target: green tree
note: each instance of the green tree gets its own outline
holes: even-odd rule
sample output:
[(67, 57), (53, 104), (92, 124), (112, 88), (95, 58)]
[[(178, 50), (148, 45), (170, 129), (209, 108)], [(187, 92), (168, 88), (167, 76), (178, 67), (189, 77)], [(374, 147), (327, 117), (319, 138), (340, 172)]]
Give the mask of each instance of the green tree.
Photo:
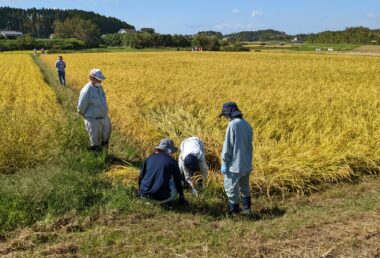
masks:
[(151, 34), (155, 34), (155, 30), (152, 28), (141, 28), (140, 31), (143, 32), (150, 33)]
[(200, 31), (202, 32), (198, 32), (197, 35), (208, 36), (214, 36), (218, 38), (218, 39), (222, 39), (223, 38), (223, 34), (221, 32), (211, 31)]
[(195, 36), (192, 41), (192, 45), (196, 47), (202, 47), (204, 51), (205, 50), (214, 51), (218, 51), (220, 48), (220, 42), (217, 36), (213, 35), (212, 36), (199, 34)]
[(119, 34), (115, 33), (116, 34), (108, 34), (104, 35), (101, 37), (105, 45), (110, 46), (122, 46), (123, 42), (123, 34)]
[(71, 19), (67, 19), (63, 22), (57, 21), (54, 24), (54, 33), (57, 38), (75, 38), (85, 41), (88, 47), (97, 46), (100, 40), (99, 35), (99, 30), (97, 26), (90, 20), (86, 20), (76, 17)]
[(29, 34), (27, 34), (17, 38), (16, 40), (17, 48), (21, 50), (29, 49), (30, 47), (34, 45), (35, 42), (34, 38)]

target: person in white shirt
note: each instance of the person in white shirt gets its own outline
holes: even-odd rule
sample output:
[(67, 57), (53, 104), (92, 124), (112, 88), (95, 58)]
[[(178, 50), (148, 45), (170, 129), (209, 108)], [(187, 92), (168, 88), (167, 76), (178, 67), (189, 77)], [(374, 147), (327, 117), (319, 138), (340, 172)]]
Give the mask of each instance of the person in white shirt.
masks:
[(208, 167), (206, 163), (205, 156), (205, 152), (204, 143), (197, 137), (191, 137), (186, 139), (182, 142), (180, 147), (179, 166), (181, 173), (184, 177), (186, 182), (191, 186), (193, 194), (197, 195), (199, 193), (194, 186), (193, 181), (193, 177), (196, 172), (200, 172), (204, 183), (208, 176)]
[(78, 113), (83, 116), (86, 130), (88, 133), (90, 141), (90, 145), (89, 150), (95, 152), (102, 150), (103, 148), (108, 149), (109, 141), (111, 135), (112, 129), (111, 121), (108, 115), (108, 106), (105, 93), (102, 86), (102, 82), (106, 79), (100, 69), (95, 68), (90, 71), (89, 77), (90, 81), (84, 86), (80, 93), (77, 109)]

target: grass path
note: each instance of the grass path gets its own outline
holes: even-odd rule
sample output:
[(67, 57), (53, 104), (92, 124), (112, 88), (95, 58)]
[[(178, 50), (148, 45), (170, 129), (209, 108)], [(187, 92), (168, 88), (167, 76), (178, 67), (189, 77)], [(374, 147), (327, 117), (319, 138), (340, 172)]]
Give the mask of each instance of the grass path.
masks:
[[(378, 188), (380, 181), (380, 177), (365, 177), (363, 181), (357, 184), (341, 184), (327, 191), (308, 196), (290, 198), (278, 203), (280, 209), (285, 211), (284, 215), (263, 217), (251, 220), (242, 218), (213, 218), (206, 215), (192, 214), (191, 212), (167, 211), (141, 203), (142, 207), (138, 212), (126, 213), (120, 211), (104, 216), (91, 215), (85, 216), (77, 216), (69, 213), (52, 223), (41, 223), (14, 233), (14, 237), (0, 244), (0, 255), (27, 257), (34, 255), (75, 255), (81, 257), (107, 256), (136, 257), (297, 257), (380, 257), (380, 192)], [(260, 213), (261, 201), (255, 200), (254, 207), (255, 213)]]

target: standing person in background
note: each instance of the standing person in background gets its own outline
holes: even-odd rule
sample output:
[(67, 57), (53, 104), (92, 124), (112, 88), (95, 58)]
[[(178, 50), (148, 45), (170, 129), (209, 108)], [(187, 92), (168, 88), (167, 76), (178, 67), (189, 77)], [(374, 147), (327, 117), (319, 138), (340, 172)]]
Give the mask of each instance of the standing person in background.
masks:
[(108, 116), (108, 108), (105, 93), (102, 87), (102, 82), (106, 79), (100, 69), (95, 68), (90, 71), (89, 77), (90, 81), (83, 88), (80, 93), (77, 110), (79, 114), (84, 117), (85, 127), (90, 139), (90, 145), (89, 150), (96, 152), (100, 151), (104, 148), (108, 149), (109, 141), (111, 135), (112, 129), (110, 118)]
[(251, 210), (251, 196), (249, 179), (252, 169), (252, 162), (253, 148), (252, 144), (253, 136), (253, 132), (251, 127), (247, 121), (243, 119), (243, 115), (240, 111), (236, 103), (232, 102), (228, 102), (223, 104), (220, 116), (228, 119), (229, 123), (226, 132), (225, 139), (221, 156), (222, 162), (221, 171), (224, 176), (224, 188), (229, 201), (228, 206), (229, 214), (234, 215), (239, 213), (240, 193), (242, 197), (242, 206), (244, 214), (249, 214)]
[(193, 194), (196, 195), (199, 193), (193, 184), (193, 177), (196, 172), (200, 171), (203, 181), (203, 185), (207, 179), (208, 173), (208, 167), (206, 163), (205, 156), (205, 152), (204, 143), (197, 137), (191, 137), (184, 140), (181, 144), (180, 148), (181, 152), (179, 158), (179, 166), (181, 173), (184, 177), (186, 182), (191, 186)]
[(59, 56), (57, 61), (55, 65), (58, 73), (58, 76), (61, 86), (65, 86), (66, 81), (65, 78), (65, 74), (66, 64), (63, 60), (62, 56)]

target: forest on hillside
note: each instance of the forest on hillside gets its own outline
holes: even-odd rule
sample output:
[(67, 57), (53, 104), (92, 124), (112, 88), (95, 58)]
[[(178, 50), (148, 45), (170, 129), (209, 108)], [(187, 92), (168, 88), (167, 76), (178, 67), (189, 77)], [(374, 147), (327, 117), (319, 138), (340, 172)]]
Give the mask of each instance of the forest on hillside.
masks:
[(129, 29), (135, 27), (114, 17), (108, 17), (92, 12), (77, 10), (45, 9), (46, 8), (39, 9), (33, 8), (29, 9), (25, 9), (6, 7), (0, 7), (0, 30), (14, 30), (23, 32), (25, 34), (30, 34), (38, 38), (46, 38), (54, 32), (54, 23), (57, 21), (62, 22), (68, 19), (79, 18), (77, 19), (89, 20), (97, 26), (101, 34), (116, 33), (120, 28)]

